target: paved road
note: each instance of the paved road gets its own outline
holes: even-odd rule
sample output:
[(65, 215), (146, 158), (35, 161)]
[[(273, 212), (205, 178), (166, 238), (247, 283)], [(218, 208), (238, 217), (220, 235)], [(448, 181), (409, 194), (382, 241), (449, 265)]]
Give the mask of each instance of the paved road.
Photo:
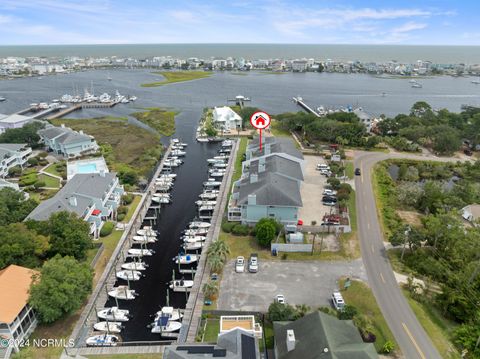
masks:
[(362, 176), (357, 176), (355, 180), (356, 190), (356, 198), (358, 218), (358, 231), (363, 261), (367, 272), (369, 283), (384, 316), (391, 330), (405, 357), (409, 359), (435, 359), (441, 357), (416, 317), (403, 294), (397, 284), (383, 244), (383, 237), (378, 219), (376, 205), (371, 182), (371, 172), (374, 165), (379, 161), (391, 158), (406, 158), (424, 160), (432, 160), (444, 162), (462, 160), (455, 158), (440, 158), (432, 156), (423, 156), (395, 153), (390, 154), (366, 152), (357, 152), (354, 161), (355, 166), (361, 169)]

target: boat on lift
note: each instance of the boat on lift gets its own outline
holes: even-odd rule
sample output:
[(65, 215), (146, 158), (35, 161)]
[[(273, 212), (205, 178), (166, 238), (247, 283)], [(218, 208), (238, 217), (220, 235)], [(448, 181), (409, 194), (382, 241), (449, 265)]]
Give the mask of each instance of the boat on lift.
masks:
[(95, 323), (93, 327), (95, 329), (93, 330), (111, 333), (120, 333), (121, 331), (124, 327), (123, 327), (121, 322), (111, 322), (103, 321), (101, 322)]
[(180, 280), (175, 280), (170, 282), (169, 287), (171, 289), (175, 292), (186, 292), (190, 291), (193, 286), (193, 280), (186, 280), (182, 279)]
[(215, 206), (217, 202), (218, 201), (208, 201), (200, 200), (195, 202), (195, 204), (198, 206)]
[(203, 236), (207, 235), (208, 232), (208, 228), (197, 228), (195, 229), (187, 229), (183, 231), (183, 234), (186, 236)]
[(136, 281), (140, 280), (143, 276), (141, 272), (140, 271), (130, 270), (123, 270), (116, 273), (116, 278), (128, 281)]
[(137, 235), (157, 236), (158, 235), (158, 231), (151, 229), (140, 229), (138, 230), (137, 231)]
[(102, 335), (97, 335), (89, 337), (86, 340), (86, 345), (89, 346), (116, 346), (119, 340), (117, 336), (113, 335), (105, 334), (100, 334)]
[(203, 186), (207, 188), (211, 188), (220, 187), (222, 182), (216, 181), (210, 181), (210, 180), (205, 182), (204, 181)]
[(204, 245), (204, 242), (202, 241), (196, 241), (198, 242), (189, 243), (187, 242), (183, 244), (183, 247), (185, 251), (196, 251), (202, 249)]
[(185, 255), (179, 255), (173, 258), (176, 264), (191, 264), (197, 262), (198, 258), (198, 256), (194, 254), (187, 254)]
[(164, 197), (152, 197), (152, 201), (156, 203), (163, 204), (170, 204), (171, 202), (172, 201), (168, 198)]
[(120, 309), (117, 307), (112, 307), (108, 308), (105, 308), (101, 310), (97, 311), (97, 314), (98, 318), (110, 321), (123, 322), (124, 322), (128, 321), (130, 317), (129, 312), (129, 310), (124, 309)]
[(232, 147), (233, 145), (233, 141), (231, 140), (223, 140), (221, 146), (224, 147)]
[(170, 320), (166, 317), (161, 316), (151, 324), (151, 332), (156, 334), (169, 333), (175, 332), (180, 330), (182, 326), (183, 325), (179, 322)]
[(185, 236), (183, 237), (182, 238), (184, 242), (185, 243), (195, 243), (202, 242), (206, 240), (206, 237), (204, 236)]
[(179, 150), (181, 149), (174, 149), (176, 150), (172, 150), (171, 155), (175, 156), (182, 157), (186, 155), (186, 152), (184, 151)]
[(160, 311), (158, 311), (155, 315), (155, 320), (162, 316), (167, 317), (168, 317), (169, 320), (173, 321), (177, 321), (183, 319), (183, 315), (180, 311), (180, 309), (176, 309), (172, 307), (167, 306), (163, 306)]
[(157, 242), (157, 238), (153, 236), (133, 236), (133, 241), (137, 243), (145, 244), (149, 243), (153, 243)]
[(110, 291), (108, 293), (109, 296), (122, 300), (131, 300), (135, 299), (138, 295), (135, 290), (130, 289), (126, 286), (122, 285), (122, 286), (115, 287)]
[(131, 248), (133, 249), (129, 249), (127, 253), (128, 253), (129, 256), (137, 257), (146, 256), (151, 256), (155, 253), (153, 250), (147, 249), (143, 249)]
[(216, 199), (218, 196), (218, 194), (212, 193), (203, 193), (198, 196), (203, 200), (207, 200), (211, 199), (209, 200)]
[(161, 179), (162, 178), (168, 178), (175, 179), (177, 176), (177, 174), (170, 173), (168, 174), (161, 174), (159, 178)]

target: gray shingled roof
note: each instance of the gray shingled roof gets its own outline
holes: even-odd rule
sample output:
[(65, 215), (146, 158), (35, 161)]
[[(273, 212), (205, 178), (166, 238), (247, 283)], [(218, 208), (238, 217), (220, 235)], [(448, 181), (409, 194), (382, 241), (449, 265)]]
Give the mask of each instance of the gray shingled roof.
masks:
[[(250, 150), (253, 150), (252, 155), (253, 153), (253, 158), (262, 156), (266, 154), (266, 148), (270, 146), (270, 153), (284, 153), (290, 155), (299, 159), (303, 159), (303, 155), (296, 147), (294, 142), (291, 138), (271, 137), (266, 137), (266, 141), (262, 147), (262, 151), (259, 150), (258, 145), (258, 140), (256, 141), (256, 145), (251, 147)], [(273, 138), (274, 140), (267, 140), (267, 138)]]
[(27, 147), (27, 144), (6, 144), (2, 143), (1, 145), (0, 143), (0, 160), (3, 160), (7, 154), (9, 158), (11, 156), (9, 155), (25, 147)]
[[(372, 343), (364, 343), (357, 328), (353, 325), (352, 321), (346, 320), (338, 320), (337, 318), (321, 312), (317, 311), (293, 322), (274, 322), (275, 345), (278, 353), (277, 359), (315, 359), (320, 357), (326, 359), (374, 359), (379, 357)], [(289, 352), (287, 351), (286, 340), (287, 329), (293, 330), (295, 338), (295, 349)], [(328, 352), (324, 354), (323, 349), (328, 347)]]
[(302, 201), (299, 186), (297, 181), (275, 173), (265, 172), (258, 174), (258, 182), (251, 183), (250, 177), (244, 179), (240, 182), (238, 202), (241, 205), (248, 203), (248, 197), (251, 193), (256, 195), (256, 204), (263, 205), (301, 207), (302, 205)]
[[(278, 155), (274, 155), (266, 158), (265, 161), (265, 171), (268, 172), (276, 173), (290, 177), (302, 181), (304, 179), (301, 166), (297, 161), (294, 161)], [(256, 159), (250, 162), (249, 167), (249, 172), (252, 173), (258, 173), (258, 171), (260, 160)]]
[(50, 140), (57, 137), (58, 136), (67, 132), (67, 128), (50, 126), (44, 129), (37, 131), (38, 135), (44, 138), (46, 138)]
[(73, 131), (70, 131), (60, 136), (57, 140), (58, 143), (68, 144), (86, 141), (90, 141), (91, 140), (91, 136), (90, 136)]
[[(26, 218), (40, 221), (47, 220), (54, 212), (65, 211), (73, 212), (80, 216), (85, 212), (86, 208), (92, 204), (92, 198), (102, 198), (108, 187), (112, 182), (116, 175), (115, 173), (105, 173), (104, 176), (97, 174), (77, 174), (53, 197), (41, 203)], [(72, 206), (69, 201), (72, 196), (76, 196), (77, 206)]]

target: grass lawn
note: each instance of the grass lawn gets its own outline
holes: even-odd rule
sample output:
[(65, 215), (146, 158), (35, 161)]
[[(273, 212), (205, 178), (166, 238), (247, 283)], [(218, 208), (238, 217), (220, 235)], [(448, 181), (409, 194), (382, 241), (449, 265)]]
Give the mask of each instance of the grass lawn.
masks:
[(60, 187), (60, 180), (56, 178), (47, 175), (41, 174), (39, 176), (38, 174), (38, 179), (45, 182), (45, 187), (58, 188)]
[(125, 231), (119, 231), (114, 229), (112, 233), (105, 237), (101, 238), (96, 242), (103, 243), (104, 249), (98, 260), (94, 269), (95, 270), (94, 281), (94, 287), (104, 270), (110, 258), (120, 239), (124, 232)]
[(134, 213), (140, 202), (141, 198), (141, 196), (137, 195), (135, 195), (131, 204), (129, 205), (128, 206), (128, 211), (123, 221), (121, 222), (125, 223), (128, 223), (131, 219)]
[[(372, 321), (376, 338), (375, 346), (377, 351), (381, 350), (385, 342), (389, 340), (395, 343), (395, 340), (378, 306), (375, 298), (372, 292), (368, 286), (362, 282), (358, 281), (352, 280), (351, 285), (347, 290), (342, 290), (342, 294), (345, 300), (346, 304), (352, 305), (356, 307), (360, 313), (367, 315)], [(340, 282), (340, 287), (343, 288), (344, 280), (343, 278)]]
[(132, 114), (133, 117), (149, 126), (160, 134), (166, 136), (172, 136), (175, 132), (175, 118), (176, 112), (170, 110), (159, 108), (152, 108), (145, 112), (136, 112)]
[(160, 353), (153, 354), (123, 354), (101, 355), (90, 355), (86, 356), (86, 358), (91, 359), (162, 359), (162, 354)]
[(203, 342), (213, 343), (217, 343), (218, 334), (220, 330), (220, 320), (218, 319), (207, 318), (206, 321), (205, 331), (204, 333)]
[(140, 85), (143, 87), (156, 87), (165, 85), (171, 83), (181, 82), (194, 80), (209, 77), (212, 75), (212, 72), (198, 71), (177, 71), (171, 72), (163, 71), (161, 72), (154, 72), (154, 74), (158, 74), (163, 76), (164, 78), (162, 81), (147, 83)]
[(257, 253), (260, 260), (270, 260), (276, 258), (271, 256), (270, 250), (259, 246), (258, 242), (254, 237), (250, 236), (236, 236), (230, 233), (226, 233), (221, 230), (219, 237), (220, 240), (225, 240), (229, 247), (230, 251), (229, 259), (233, 259), (239, 256), (249, 257), (251, 253)]
[(268, 321), (265, 321), (263, 329), (263, 332), (265, 339), (267, 349), (273, 349), (274, 347), (274, 338), (273, 323)]
[(45, 172), (61, 177), (62, 177), (62, 175), (61, 173), (57, 171), (56, 166), (59, 163), (53, 163), (44, 169)]
[(354, 167), (353, 162), (349, 161), (347, 162), (346, 160), (345, 165), (345, 171), (346, 177), (347, 175), (349, 179), (353, 179), (354, 177)]
[(285, 130), (280, 127), (280, 123), (273, 119), (271, 123), (270, 129), (273, 135), (277, 137), (290, 137), (291, 135), (291, 133), (287, 130)]
[(162, 151), (159, 136), (154, 134), (149, 131), (127, 123), (124, 119), (118, 118), (105, 117), (101, 118), (74, 120), (62, 119), (52, 120), (51, 123), (58, 126), (63, 123), (75, 130), (82, 130), (86, 133), (95, 137), (96, 141), (103, 147), (103, 154), (110, 169), (118, 172), (126, 168), (132, 169), (140, 175), (145, 176), (151, 171), (160, 157)]
[(403, 289), (403, 292), (416, 316), (439, 352), (442, 353), (444, 358), (451, 359), (462, 358), (449, 339), (450, 334), (456, 325), (442, 317), (441, 313), (439, 313), (437, 309), (427, 303), (421, 303), (412, 298), (410, 294), (407, 290)]
[(45, 200), (54, 196), (58, 191), (59, 190), (48, 189), (45, 189), (37, 191), (33, 192), (29, 192), (29, 196), (33, 199), (39, 203)]

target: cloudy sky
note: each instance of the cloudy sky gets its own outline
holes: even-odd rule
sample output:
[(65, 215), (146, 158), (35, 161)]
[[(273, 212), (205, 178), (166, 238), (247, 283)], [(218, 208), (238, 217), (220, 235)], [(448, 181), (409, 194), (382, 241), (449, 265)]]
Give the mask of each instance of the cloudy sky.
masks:
[(444, 0), (400, 1), (364, 1), (282, 0), (274, 1), (260, 0), (256, 1), (242, 0), (221, 1), (213, 0), (140, 0), (134, 1), (114, 0), (0, 0), (0, 45), (49, 44), (102, 44), (133, 43), (276, 43), (357, 44), (391, 44), (480, 45), (480, 1), (469, 0), (449, 1)]

